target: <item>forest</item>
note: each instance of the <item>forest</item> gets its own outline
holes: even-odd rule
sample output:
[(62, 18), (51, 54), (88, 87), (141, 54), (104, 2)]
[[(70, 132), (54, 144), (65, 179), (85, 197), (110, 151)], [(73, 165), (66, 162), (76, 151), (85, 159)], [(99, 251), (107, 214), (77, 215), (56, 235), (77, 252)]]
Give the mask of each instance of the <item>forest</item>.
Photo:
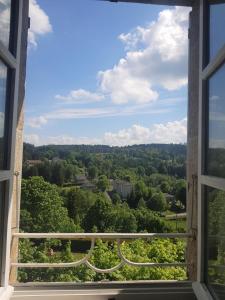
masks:
[[(186, 232), (185, 220), (174, 220), (167, 217), (186, 211), (186, 145), (165, 144), (139, 145), (123, 147), (112, 147), (100, 145), (53, 145), (37, 147), (24, 143), (23, 171), (20, 226), (21, 231), (28, 232), (139, 232)], [(111, 280), (182, 279), (187, 278), (185, 268), (153, 268), (125, 266), (111, 274), (98, 274), (84, 266), (80, 266), (76, 268), (64, 269), (21, 269), (18, 274), (19, 281), (88, 281)], [(85, 242), (50, 240), (20, 240), (20, 259), (24, 262), (36, 261), (41, 262), (65, 262), (77, 260), (84, 255), (89, 247), (89, 243)], [(151, 241), (138, 240), (122, 245), (123, 251), (128, 259), (139, 262), (184, 262), (185, 242), (181, 240), (171, 239), (155, 239)], [(91, 260), (97, 267), (108, 268), (117, 264), (116, 245), (112, 242), (105, 242), (98, 240)], [(53, 255), (49, 255), (50, 250)]]

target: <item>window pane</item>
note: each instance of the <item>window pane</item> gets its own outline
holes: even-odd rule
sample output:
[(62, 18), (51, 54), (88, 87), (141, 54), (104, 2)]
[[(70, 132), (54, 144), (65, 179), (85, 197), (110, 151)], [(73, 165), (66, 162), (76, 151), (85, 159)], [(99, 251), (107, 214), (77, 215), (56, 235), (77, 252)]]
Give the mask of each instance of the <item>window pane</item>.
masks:
[(211, 188), (207, 188), (206, 191), (207, 199), (208, 231), (207, 246), (208, 250), (207, 265), (208, 263), (207, 272), (207, 281), (209, 286), (219, 299), (224, 299), (225, 293), (225, 192), (215, 189)]
[(4, 159), (5, 137), (5, 112), (6, 106), (5, 108), (6, 100), (6, 96), (7, 76), (7, 68), (5, 64), (0, 60), (0, 169), (3, 169), (4, 164), (5, 165)]
[(208, 140), (207, 167), (207, 171), (208, 175), (220, 177), (225, 177), (225, 64), (209, 79), (209, 115), (208, 134), (209, 142)]
[(225, 29), (224, 31), (225, 25), (225, 3), (220, 3), (214, 4), (212, 3), (216, 1), (211, 1), (210, 10), (210, 27), (209, 31), (210, 37), (210, 59), (212, 59), (217, 53), (220, 49), (225, 43)]
[(11, 4), (11, 0), (0, 0), (0, 29), (1, 27), (0, 34), (0, 39), (3, 44), (8, 48), (9, 46), (10, 26), (10, 17), (11, 13), (10, 10)]

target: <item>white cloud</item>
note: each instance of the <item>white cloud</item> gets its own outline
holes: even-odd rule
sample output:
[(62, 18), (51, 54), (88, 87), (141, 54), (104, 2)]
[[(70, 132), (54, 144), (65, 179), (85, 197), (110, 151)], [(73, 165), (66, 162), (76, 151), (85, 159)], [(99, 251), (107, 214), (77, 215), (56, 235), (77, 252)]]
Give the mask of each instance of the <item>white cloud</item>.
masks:
[(188, 17), (190, 10), (189, 8), (175, 7), (176, 8), (163, 10), (159, 15), (157, 21), (151, 23), (145, 27), (138, 27), (133, 31), (127, 34), (120, 34), (119, 39), (125, 43), (125, 47), (130, 50), (126, 54), (125, 58), (123, 58), (111, 69), (104, 71), (100, 71), (98, 75), (100, 88), (103, 92), (111, 97), (112, 102), (119, 104), (126, 103), (131, 101), (139, 103), (145, 103), (154, 101), (158, 98), (158, 94), (156, 90), (159, 87), (169, 90), (169, 91), (176, 90), (187, 84), (188, 38)]
[(41, 116), (37, 117), (29, 118), (27, 122), (27, 125), (33, 128), (39, 128), (43, 125), (44, 125), (48, 122), (47, 118), (43, 116)]
[(165, 108), (157, 109), (149, 105), (132, 105), (134, 106), (122, 107), (118, 107), (112, 106), (114, 107), (94, 108), (70, 108), (55, 110), (40, 116), (28, 118), (26, 125), (33, 128), (40, 128), (47, 124), (51, 120), (57, 120), (80, 119), (101, 118), (110, 117), (127, 116), (131, 115), (156, 114), (160, 114), (169, 113), (171, 109)]
[(89, 91), (83, 89), (80, 89), (76, 90), (72, 90), (67, 96), (57, 95), (54, 97), (57, 99), (65, 101), (63, 102), (72, 103), (85, 103), (94, 102), (98, 102), (104, 99), (104, 95), (97, 93), (93, 93)]
[(25, 135), (24, 138), (25, 142), (36, 145), (37, 146), (50, 144), (61, 145), (65, 145), (84, 144), (89, 144), (93, 145), (97, 144), (101, 144), (101, 140), (100, 139), (84, 137), (74, 137), (66, 135), (50, 136), (49, 136), (46, 138), (40, 137), (39, 135), (35, 134), (27, 134), (29, 135)]
[(101, 144), (113, 146), (121, 146), (137, 144), (164, 143), (186, 143), (187, 129), (187, 119), (182, 119), (182, 120), (170, 122), (163, 124), (155, 124), (151, 127), (146, 127), (139, 125), (135, 124), (129, 128), (122, 129), (115, 133), (107, 132), (100, 138), (78, 137), (74, 137), (66, 135), (54, 136), (50, 136), (46, 138), (41, 139), (38, 135), (34, 134), (29, 135), (25, 136), (25, 141), (32, 143), (36, 145), (51, 144)]
[(122, 146), (136, 144), (160, 143), (185, 143), (187, 134), (187, 119), (183, 119), (178, 121), (169, 122), (165, 124), (160, 123), (158, 124), (154, 124), (151, 128), (141, 126), (136, 124), (129, 128), (121, 130), (115, 133), (109, 132), (105, 133), (103, 140), (103, 144)]
[(30, 28), (28, 34), (28, 40), (30, 44), (34, 47), (38, 46), (37, 45), (37, 37), (52, 32), (52, 26), (49, 19), (48, 15), (45, 12), (38, 4), (36, 0), (30, 0), (29, 5), (29, 14), (31, 22), (30, 24)]
[(142, 79), (138, 77), (132, 76), (130, 73), (129, 67), (127, 64), (127, 60), (121, 59), (118, 65), (113, 68), (112, 70), (108, 70), (103, 72), (99, 72), (100, 83), (102, 91), (110, 96), (113, 103), (118, 104), (124, 104), (130, 102), (142, 103), (146, 103), (154, 101), (158, 98), (158, 93), (152, 90), (148, 80)]
[(89, 144), (93, 145), (96, 144), (100, 144), (101, 142), (101, 140), (100, 139), (84, 137), (77, 137), (79, 138), (63, 135), (59, 135), (61, 136), (52, 136), (48, 137), (47, 142), (47, 143), (52, 144), (61, 144), (65, 145), (74, 144)]
[(8, 40), (10, 25), (10, 1), (8, 0), (3, 0), (5, 1), (1, 1), (0, 19), (1, 37), (1, 41), (6, 45), (8, 44)]
[(185, 143), (187, 138), (187, 120), (185, 117), (184, 119), (176, 121), (165, 123), (167, 124), (155, 124), (153, 127), (152, 132), (150, 128), (151, 134), (151, 138), (152, 142), (157, 143)]
[(24, 141), (31, 144), (37, 145), (37, 146), (42, 144), (40, 137), (36, 134), (27, 134), (25, 135), (24, 136)]

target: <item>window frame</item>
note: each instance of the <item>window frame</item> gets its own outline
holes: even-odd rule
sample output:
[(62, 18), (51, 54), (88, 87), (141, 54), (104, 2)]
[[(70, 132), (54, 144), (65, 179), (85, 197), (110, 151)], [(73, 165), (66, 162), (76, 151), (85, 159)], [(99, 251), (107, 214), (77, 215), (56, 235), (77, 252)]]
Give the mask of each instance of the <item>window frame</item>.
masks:
[[(204, 185), (224, 190), (225, 192), (225, 179), (204, 175), (205, 159), (206, 131), (205, 125), (207, 113), (206, 115), (207, 106), (206, 103), (207, 84), (206, 84), (208, 77), (219, 68), (225, 60), (225, 44), (213, 60), (207, 65), (208, 54), (208, 50), (205, 51), (208, 37), (208, 8), (205, 0), (200, 0), (200, 37), (199, 35), (200, 46), (198, 55), (200, 60), (199, 69), (199, 111), (196, 113), (199, 113), (198, 154), (196, 156), (199, 158), (198, 163), (198, 259), (198, 271), (197, 282), (192, 285), (199, 299), (212, 299), (205, 284), (205, 278), (204, 274), (205, 266), (205, 251), (205, 222)], [(10, 253), (11, 231), (12, 199), (12, 195), (14, 176), (16, 132), (19, 91), (21, 50), (21, 34), (23, 27), (23, 6), (26, 5), (27, 0), (12, 0), (12, 3), (17, 3), (18, 7), (15, 9), (18, 13), (16, 18), (18, 22), (18, 29), (15, 29), (13, 43), (16, 41), (15, 52), (10, 52), (0, 41), (0, 58), (12, 69), (14, 74), (11, 83), (11, 87), (13, 91), (12, 100), (13, 98), (12, 124), (11, 133), (8, 140), (11, 151), (10, 156), (10, 162), (8, 170), (0, 171), (0, 181), (7, 181), (7, 186), (6, 207), (5, 212), (7, 217), (4, 223), (4, 228), (3, 257), (5, 258), (3, 262), (0, 283), (0, 298), (1, 296), (1, 287), (7, 287), (10, 267)], [(161, 4), (166, 4), (166, 0), (160, 1), (142, 0), (141, 2), (149, 3), (164, 2)], [(178, 1), (174, 0), (172, 5), (176, 4), (181, 6), (185, 1)], [(130, 0), (124, 2), (139, 2)], [(192, 7), (192, 1), (188, 1)]]
[(2, 205), (4, 218), (1, 220), (0, 225), (2, 229), (0, 234), (2, 234), (1, 238), (0, 269), (0, 298), (2, 293), (6, 296), (7, 295), (6, 291), (9, 287), (10, 257), (11, 230), (12, 212), (12, 199), (14, 180), (15, 151), (17, 120), (17, 111), (19, 95), (20, 70), (21, 52), (21, 41), (23, 18), (23, 10), (26, 0), (12, 0), (11, 5), (9, 45), (8, 49), (0, 40), (0, 58), (8, 68), (8, 75), (6, 87), (6, 119), (5, 123), (7, 128), (5, 128), (6, 144), (3, 148), (7, 149), (4, 159), (7, 162), (3, 170), (0, 170), (0, 183), (3, 183), (4, 187), (4, 197)]
[(213, 299), (214, 296), (206, 282), (207, 258), (207, 209), (205, 201), (206, 197), (205, 193), (206, 187), (210, 187), (225, 191), (225, 178), (215, 177), (216, 176), (205, 175), (206, 165), (206, 150), (208, 146), (208, 80), (219, 68), (225, 64), (225, 43), (213, 58), (209, 61), (209, 26), (210, 22), (209, 18), (210, 2), (208, 1), (200, 0), (200, 49), (199, 53), (200, 57), (199, 74), (199, 132), (198, 143), (199, 147), (198, 158), (199, 158), (198, 165), (198, 266), (197, 283), (193, 286), (195, 291), (198, 290), (203, 297), (207, 297), (207, 299)]

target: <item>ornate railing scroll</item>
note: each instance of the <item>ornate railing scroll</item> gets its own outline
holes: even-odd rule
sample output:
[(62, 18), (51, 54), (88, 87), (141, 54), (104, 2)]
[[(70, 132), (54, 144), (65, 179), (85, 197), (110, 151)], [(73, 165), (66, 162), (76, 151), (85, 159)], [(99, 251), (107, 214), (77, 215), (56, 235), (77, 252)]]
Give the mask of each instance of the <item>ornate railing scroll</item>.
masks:
[[(91, 241), (91, 245), (89, 250), (85, 257), (78, 261), (66, 263), (30, 263), (12, 262), (10, 267), (25, 268), (59, 268), (76, 267), (80, 265), (84, 264), (91, 269), (98, 273), (110, 273), (115, 271), (125, 265), (129, 265), (139, 267), (183, 267), (187, 265), (187, 263), (180, 262), (168, 263), (160, 263), (148, 262), (144, 263), (134, 262), (127, 259), (123, 254), (121, 248), (121, 241), (129, 241), (137, 239), (142, 239), (165, 238), (176, 238), (185, 239), (193, 237), (188, 233), (14, 233), (12, 238), (27, 239), (45, 239), (76, 240), (87, 240)], [(92, 254), (95, 246), (95, 240), (100, 239), (106, 241), (117, 241), (118, 251), (118, 255), (120, 262), (115, 266), (109, 269), (100, 269), (91, 264), (91, 262), (89, 261)]]

